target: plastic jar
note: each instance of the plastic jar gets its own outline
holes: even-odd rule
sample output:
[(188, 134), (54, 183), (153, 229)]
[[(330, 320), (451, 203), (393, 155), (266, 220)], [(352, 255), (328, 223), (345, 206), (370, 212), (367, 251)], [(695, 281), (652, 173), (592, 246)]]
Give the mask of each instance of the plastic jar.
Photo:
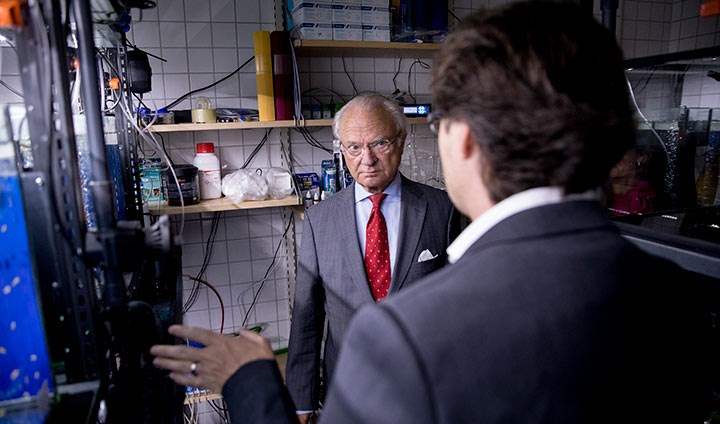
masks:
[[(181, 206), (181, 194), (184, 205), (189, 205), (198, 203), (198, 168), (192, 165), (187, 164), (173, 165), (173, 169), (177, 178), (177, 184), (171, 170), (167, 169), (165, 172), (164, 184), (166, 189), (168, 205), (173, 206)], [(180, 192), (177, 190), (179, 185)]]
[(196, 155), (192, 163), (198, 168), (199, 175), (200, 197), (201, 200), (215, 199), (222, 197), (221, 186), (220, 164), (218, 158), (214, 152), (214, 143), (198, 143), (196, 146)]

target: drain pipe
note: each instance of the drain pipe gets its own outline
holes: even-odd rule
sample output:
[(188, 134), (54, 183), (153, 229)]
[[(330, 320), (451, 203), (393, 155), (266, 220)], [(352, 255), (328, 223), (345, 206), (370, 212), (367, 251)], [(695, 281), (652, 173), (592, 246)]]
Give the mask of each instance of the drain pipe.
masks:
[(601, 0), (602, 23), (614, 36), (616, 33), (616, 14), (618, 7), (618, 0)]

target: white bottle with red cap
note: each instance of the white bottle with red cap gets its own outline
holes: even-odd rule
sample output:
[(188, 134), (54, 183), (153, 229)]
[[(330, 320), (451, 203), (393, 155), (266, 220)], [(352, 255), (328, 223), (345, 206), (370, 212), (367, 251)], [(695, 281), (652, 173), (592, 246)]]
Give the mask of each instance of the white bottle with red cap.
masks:
[(200, 199), (204, 200), (220, 198), (222, 196), (221, 187), (220, 165), (219, 160), (214, 151), (214, 143), (208, 142), (196, 144), (196, 155), (193, 161), (193, 165), (197, 167), (198, 171), (200, 191)]

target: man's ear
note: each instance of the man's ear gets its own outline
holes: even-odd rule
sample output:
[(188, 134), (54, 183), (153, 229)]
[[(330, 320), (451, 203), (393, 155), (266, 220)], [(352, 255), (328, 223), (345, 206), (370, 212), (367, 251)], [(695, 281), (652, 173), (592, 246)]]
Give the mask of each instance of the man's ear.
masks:
[(473, 136), (472, 132), (468, 124), (463, 121), (455, 121), (452, 123), (455, 142), (459, 144), (461, 154), (463, 159), (466, 159), (472, 156), (477, 148)]

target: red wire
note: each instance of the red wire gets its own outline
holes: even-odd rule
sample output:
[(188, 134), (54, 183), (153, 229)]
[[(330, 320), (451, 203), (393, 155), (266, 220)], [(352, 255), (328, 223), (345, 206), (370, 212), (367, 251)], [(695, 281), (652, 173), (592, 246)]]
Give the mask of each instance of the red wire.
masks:
[(200, 283), (206, 286), (212, 290), (216, 296), (219, 301), (221, 308), (221, 321), (220, 332), (222, 335), (224, 328), (225, 315), (224, 308), (224, 303), (221, 296), (212, 284), (204, 280), (190, 276), (191, 275), (185, 275), (183, 276)]

